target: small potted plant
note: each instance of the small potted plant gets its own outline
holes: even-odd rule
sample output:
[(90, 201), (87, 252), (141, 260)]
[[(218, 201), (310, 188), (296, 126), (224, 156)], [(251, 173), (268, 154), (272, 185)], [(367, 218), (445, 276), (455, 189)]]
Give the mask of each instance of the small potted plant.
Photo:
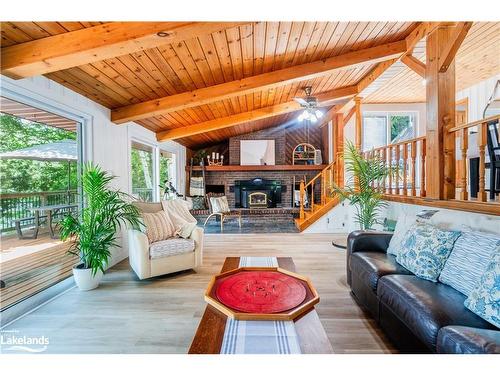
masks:
[(111, 255), (110, 248), (119, 246), (117, 239), (117, 232), (121, 224), (131, 226), (135, 229), (139, 229), (143, 225), (140, 216), (139, 210), (125, 199), (127, 195), (121, 191), (109, 189), (109, 184), (115, 178), (92, 163), (88, 163), (84, 167), (82, 178), (83, 195), (85, 206), (78, 215), (68, 214), (60, 223), (62, 241), (69, 240), (73, 241), (68, 253), (80, 256), (81, 263), (73, 268), (73, 273), (75, 281), (80, 290), (85, 291), (93, 289), (98, 286)]

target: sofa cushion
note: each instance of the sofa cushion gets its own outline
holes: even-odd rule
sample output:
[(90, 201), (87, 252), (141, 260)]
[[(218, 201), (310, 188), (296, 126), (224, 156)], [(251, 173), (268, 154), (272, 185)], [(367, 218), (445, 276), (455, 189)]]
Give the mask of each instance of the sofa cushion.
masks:
[(416, 216), (403, 214), (398, 217), (394, 233), (390, 241), (389, 245), (387, 249), (387, 253), (397, 256), (401, 250), (401, 246), (403, 239), (404, 241), (405, 236), (409, 229), (413, 226), (416, 221)]
[(403, 241), (401, 250), (397, 256), (397, 262), (409, 270), (416, 275), (424, 279), (436, 282), (451, 252), (455, 242), (460, 235), (459, 231), (447, 231), (426, 223), (422, 223), (416, 222), (407, 233)]
[(465, 306), (500, 329), (500, 246), (492, 256), (490, 262), (480, 280), (465, 302)]
[(457, 240), (449, 257), (439, 277), (439, 281), (448, 285), (456, 289), (468, 297), (475, 286), (476, 286), (489, 263), (492, 255), (500, 244), (500, 236), (470, 231), (464, 231)]
[(417, 337), (432, 351), (436, 352), (436, 342), (439, 329), (448, 325), (461, 325), (479, 328), (494, 329), (491, 324), (465, 308), (464, 304), (465, 296), (451, 287), (441, 283), (436, 283), (409, 275), (389, 275), (381, 278), (378, 284), (377, 293), (380, 302), (396, 315), (406, 326)]
[(379, 279), (383, 276), (393, 274), (400, 274), (411, 275), (410, 272), (396, 262), (395, 256), (382, 253), (370, 252), (358, 252), (351, 255), (351, 271), (375, 292), (376, 292)]
[(445, 354), (500, 354), (500, 331), (482, 329), (460, 326), (447, 326), (439, 330), (437, 341), (437, 352)]
[(154, 259), (172, 256), (192, 252), (195, 248), (195, 243), (193, 239), (173, 238), (165, 240), (156, 242), (151, 244), (149, 249), (150, 253), (150, 258)]

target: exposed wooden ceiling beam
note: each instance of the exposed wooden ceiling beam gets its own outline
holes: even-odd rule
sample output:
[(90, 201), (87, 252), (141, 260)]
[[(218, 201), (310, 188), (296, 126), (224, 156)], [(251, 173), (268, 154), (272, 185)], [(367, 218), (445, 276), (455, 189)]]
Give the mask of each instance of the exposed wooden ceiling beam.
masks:
[(458, 22), (456, 27), (451, 36), (449, 41), (440, 57), (439, 62), (439, 71), (442, 73), (446, 71), (453, 60), (459, 48), (473, 24), (473, 22)]
[(351, 118), (352, 118), (356, 111), (356, 107), (354, 106), (353, 106), (344, 118), (344, 126), (348, 123)]
[(415, 46), (419, 41), (425, 37), (441, 24), (438, 22), (421, 22), (406, 38), (406, 46), (407, 51), (412, 51)]
[(419, 60), (413, 56), (409, 54), (402, 56), (401, 61), (411, 69), (425, 79), (425, 75), (426, 65)]
[[(392, 59), (390, 60), (384, 61), (378, 64), (373, 69), (360, 79), (356, 85), (357, 90), (356, 95), (360, 94), (373, 82), (379, 77), (391, 66), (398, 60), (396, 59)], [(345, 112), (353, 108), (355, 103), (353, 97), (345, 103), (337, 107), (337, 112)]]
[[(160, 141), (172, 140), (192, 136), (194, 135), (231, 127), (247, 122), (259, 120), (299, 110), (302, 108), (298, 103), (294, 101), (283, 103), (236, 114), (184, 127), (175, 128), (163, 131), (157, 133), (157, 140)], [(356, 91), (356, 86), (348, 86), (321, 93), (316, 96), (321, 103), (326, 103), (331, 100), (348, 97), (354, 95)]]
[(12, 78), (17, 79), (49, 73), (143, 50), (208, 34), (243, 24), (242, 22), (226, 23), (202, 22), (111, 22), (100, 25), (56, 35), (7, 47), (1, 48), (1, 73)]
[(332, 72), (337, 69), (348, 69), (361, 64), (374, 63), (392, 59), (399, 56), (406, 51), (406, 42), (404, 40), (348, 53), (331, 58), (295, 66), (246, 78), (187, 92), (114, 109), (111, 116), (112, 121), (118, 124), (164, 114), (206, 104), (212, 102), (267, 89), (300, 81), (312, 79)]

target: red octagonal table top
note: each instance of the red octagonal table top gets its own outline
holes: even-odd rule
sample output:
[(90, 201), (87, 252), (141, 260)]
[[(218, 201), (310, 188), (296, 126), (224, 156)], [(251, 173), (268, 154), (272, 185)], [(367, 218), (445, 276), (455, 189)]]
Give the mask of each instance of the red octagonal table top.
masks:
[(292, 309), (302, 303), (306, 297), (306, 290), (304, 286), (300, 281), (293, 277), (273, 270), (274, 271), (245, 271), (222, 278), (216, 287), (216, 295), (218, 300), (226, 306), (242, 312), (253, 313), (276, 313), (286, 311)]

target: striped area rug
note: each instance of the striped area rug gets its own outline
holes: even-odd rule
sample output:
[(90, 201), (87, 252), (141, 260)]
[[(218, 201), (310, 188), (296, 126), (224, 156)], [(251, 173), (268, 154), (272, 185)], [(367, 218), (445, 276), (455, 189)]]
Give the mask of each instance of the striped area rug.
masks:
[[(247, 321), (228, 318), (226, 324), (221, 350), (221, 354), (301, 354), (299, 342), (294, 323), (291, 321)], [(277, 267), (278, 263), (276, 257), (240, 257), (240, 267)]]

